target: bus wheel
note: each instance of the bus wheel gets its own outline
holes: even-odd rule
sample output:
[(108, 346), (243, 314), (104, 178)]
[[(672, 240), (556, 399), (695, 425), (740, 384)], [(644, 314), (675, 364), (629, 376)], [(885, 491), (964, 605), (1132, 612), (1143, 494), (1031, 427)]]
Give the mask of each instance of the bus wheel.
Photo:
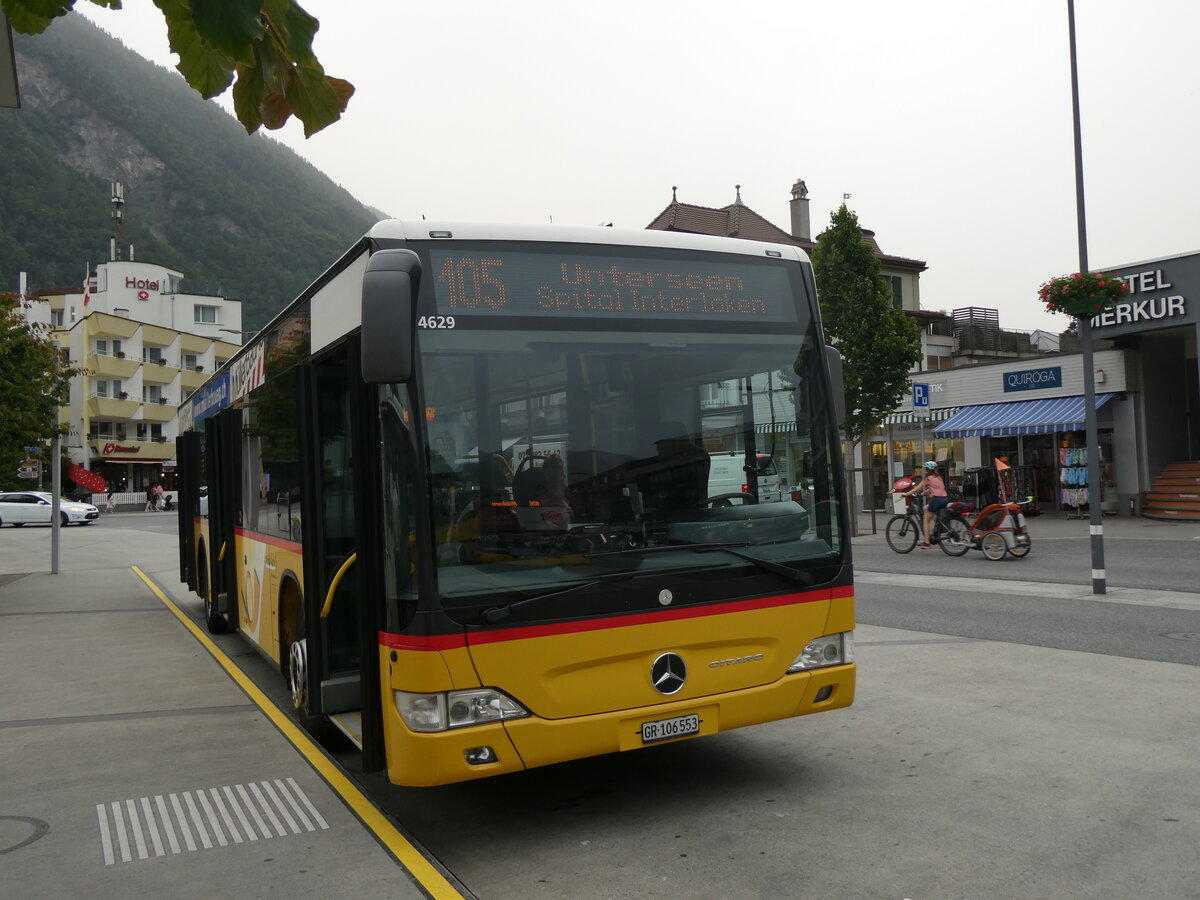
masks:
[(298, 639), (292, 642), (289, 648), (287, 684), (293, 707), (300, 723), (304, 730), (319, 740), (323, 737), (326, 731), (326, 724), (324, 718), (310, 713), (310, 699), (308, 691), (308, 666), (306, 638), (301, 635)]
[(205, 626), (211, 634), (222, 634), (228, 629), (224, 618), (216, 609), (210, 597), (208, 570), (201, 553), (197, 567), (197, 591), (204, 602), (204, 618)]
[(289, 649), (288, 679), (288, 687), (294, 709), (298, 711), (306, 709), (308, 705), (307, 646), (306, 639), (302, 639), (292, 642)]
[(206, 589), (204, 597), (205, 617), (205, 623), (209, 632), (213, 634), (221, 634), (226, 632), (228, 627), (225, 618), (221, 615), (211, 597), (210, 593)]

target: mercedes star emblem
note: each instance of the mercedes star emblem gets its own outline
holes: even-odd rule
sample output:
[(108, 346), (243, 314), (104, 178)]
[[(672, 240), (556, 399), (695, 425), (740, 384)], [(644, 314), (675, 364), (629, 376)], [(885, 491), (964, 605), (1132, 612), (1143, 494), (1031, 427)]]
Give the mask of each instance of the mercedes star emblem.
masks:
[(685, 662), (677, 653), (664, 653), (657, 658), (652, 665), (651, 674), (651, 684), (660, 694), (671, 695), (679, 691), (687, 680), (687, 670)]

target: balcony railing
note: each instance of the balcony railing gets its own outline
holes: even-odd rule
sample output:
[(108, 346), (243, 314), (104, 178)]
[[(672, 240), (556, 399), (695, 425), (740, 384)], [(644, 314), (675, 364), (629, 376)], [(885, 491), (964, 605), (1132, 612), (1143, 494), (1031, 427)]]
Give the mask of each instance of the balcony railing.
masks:
[(118, 432), (114, 434), (107, 434), (95, 432), (85, 434), (85, 440), (98, 442), (111, 441), (126, 443), (165, 443), (175, 441), (174, 436), (164, 435), (141, 435), (135, 434), (131, 435), (127, 432)]

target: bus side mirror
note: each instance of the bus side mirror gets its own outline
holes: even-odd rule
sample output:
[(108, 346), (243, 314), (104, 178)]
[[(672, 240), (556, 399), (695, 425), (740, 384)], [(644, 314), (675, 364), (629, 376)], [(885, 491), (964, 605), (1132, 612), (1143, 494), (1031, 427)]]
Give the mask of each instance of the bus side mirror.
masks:
[(413, 251), (404, 249), (378, 250), (370, 256), (363, 278), (361, 305), (361, 372), (366, 383), (403, 383), (412, 379), (415, 350), (415, 329), (414, 316), (421, 273), (420, 260)]
[(830, 376), (830, 390), (836, 421), (836, 426), (839, 430), (845, 425), (846, 417), (846, 405), (845, 400), (843, 367), (841, 355), (833, 346), (825, 345), (826, 359)]

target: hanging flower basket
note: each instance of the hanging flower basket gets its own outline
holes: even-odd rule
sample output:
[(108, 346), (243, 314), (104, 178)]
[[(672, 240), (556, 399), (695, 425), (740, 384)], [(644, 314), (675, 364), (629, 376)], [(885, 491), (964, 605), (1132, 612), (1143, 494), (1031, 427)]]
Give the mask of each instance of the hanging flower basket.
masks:
[(1051, 279), (1039, 288), (1039, 297), (1049, 311), (1062, 313), (1079, 318), (1089, 318), (1112, 306), (1127, 294), (1128, 287), (1125, 281), (1114, 273), (1075, 273), (1071, 275)]

